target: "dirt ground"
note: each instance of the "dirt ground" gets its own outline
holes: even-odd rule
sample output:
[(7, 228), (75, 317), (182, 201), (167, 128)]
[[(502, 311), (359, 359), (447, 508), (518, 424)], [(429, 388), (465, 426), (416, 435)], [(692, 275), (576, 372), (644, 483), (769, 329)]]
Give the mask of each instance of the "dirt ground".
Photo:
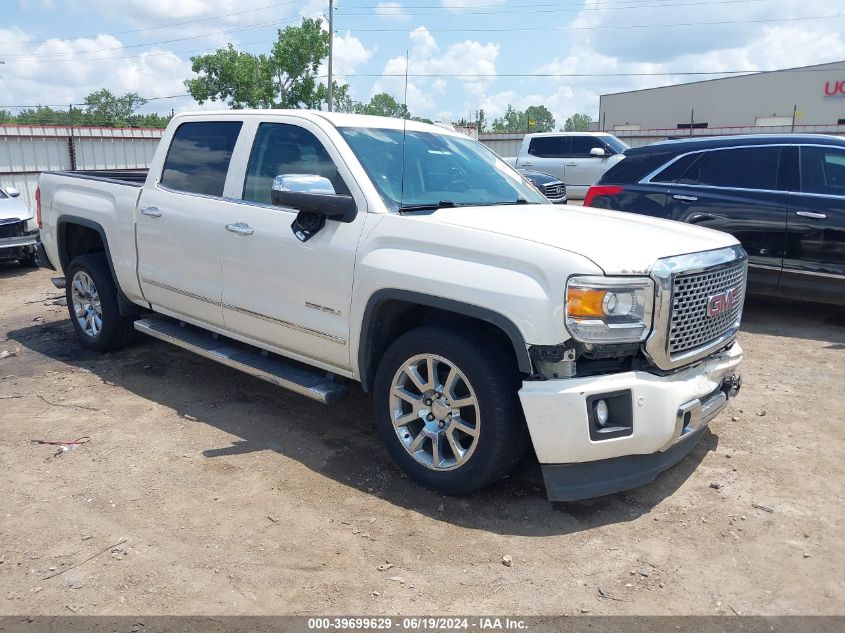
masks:
[[(331, 409), (162, 343), (144, 339), (117, 353), (96, 356), (76, 344), (60, 292), (51, 287), (48, 272), (0, 266), (0, 614), (700, 614), (845, 614), (845, 441), (843, 435), (845, 392), (845, 309), (750, 301), (742, 334), (744, 389), (688, 458), (646, 487), (596, 500), (555, 506), (545, 500), (538, 466), (529, 459), (509, 479), (470, 498), (446, 498), (424, 490), (400, 475), (376, 437), (369, 398), (359, 394)], [(90, 442), (54, 457), (55, 447), (31, 443), (32, 438), (72, 439), (90, 435)]]

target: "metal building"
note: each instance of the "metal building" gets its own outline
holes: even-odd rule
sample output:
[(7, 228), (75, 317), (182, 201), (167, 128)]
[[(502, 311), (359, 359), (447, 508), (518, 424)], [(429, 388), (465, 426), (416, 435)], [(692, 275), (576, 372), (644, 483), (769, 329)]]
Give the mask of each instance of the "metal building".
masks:
[(672, 130), (686, 131), (719, 128), (779, 128), (800, 126), (805, 130), (809, 126), (839, 129), (845, 132), (845, 60), (825, 64), (743, 75), (605, 95), (600, 96), (600, 110), (596, 128), (611, 132), (634, 133), (646, 130), (663, 130), (670, 136)]

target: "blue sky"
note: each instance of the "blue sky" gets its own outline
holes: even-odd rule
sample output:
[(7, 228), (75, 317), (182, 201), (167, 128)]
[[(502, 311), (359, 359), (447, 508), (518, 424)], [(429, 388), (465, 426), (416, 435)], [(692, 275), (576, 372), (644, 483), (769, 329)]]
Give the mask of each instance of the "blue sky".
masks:
[[(845, 0), (591, 0), (337, 0), (335, 30), (335, 70), (351, 85), (353, 97), (364, 101), (377, 92), (388, 91), (402, 101), (404, 88), (405, 51), (410, 51), (410, 75), (408, 93), (408, 104), (414, 115), (459, 119), (483, 107), (490, 118), (501, 114), (509, 103), (519, 108), (543, 103), (553, 111), (559, 125), (575, 111), (597, 116), (599, 94), (709, 77), (682, 74), (743, 70), (765, 70), (845, 59), (845, 7)], [(183, 80), (191, 76), (189, 57), (230, 43), (250, 52), (267, 51), (278, 27), (298, 22), (303, 15), (316, 18), (327, 12), (328, 0), (5, 0), (0, 40), (0, 106), (78, 103), (88, 93), (103, 86), (119, 93), (134, 91), (145, 97), (167, 97), (184, 94)], [(189, 96), (151, 101), (145, 111), (189, 110), (198, 107)]]

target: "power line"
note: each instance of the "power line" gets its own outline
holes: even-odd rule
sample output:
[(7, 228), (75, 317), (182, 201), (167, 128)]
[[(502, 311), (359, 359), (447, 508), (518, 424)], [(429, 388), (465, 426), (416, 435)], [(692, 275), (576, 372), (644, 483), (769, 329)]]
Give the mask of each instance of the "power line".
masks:
[[(189, 40), (194, 40), (217, 35), (224, 35), (232, 33), (253, 30), (271, 25), (276, 25), (280, 26), (286, 23), (290, 23), (291, 19), (285, 20), (279, 20), (277, 19), (248, 26), (234, 28), (216, 32), (206, 33), (190, 36), (157, 41), (140, 44), (136, 44), (114, 47), (94, 49), (89, 49), (78, 51), (71, 51), (64, 53), (46, 55), (40, 54), (9, 55), (4, 53), (0, 53), (7, 59), (13, 58), (40, 59), (51, 59), (57, 56), (63, 56), (94, 53), (101, 52), (105, 52), (165, 44)], [(292, 19), (295, 21), (299, 17)]]
[[(210, 21), (246, 14), (298, 3), (304, 0), (288, 0), (284, 2), (279, 2), (252, 9), (214, 16), (156, 26), (110, 33), (100, 33), (93, 35), (69, 37), (65, 39), (93, 39), (105, 35), (109, 35), (113, 36), (144, 32), (169, 28)], [(49, 38), (47, 39), (27, 42), (30, 44), (36, 44), (45, 43), (53, 40), (56, 38)], [(2, 42), (1, 44), (9, 44), (9, 42)]]
[[(489, 78), (493, 79), (502, 78), (580, 78), (603, 77), (611, 78), (626, 77), (694, 76), (728, 76), (783, 72), (797, 73), (802, 72), (830, 72), (825, 68), (792, 68), (784, 69), (761, 70), (757, 69), (710, 71), (676, 71), (654, 72), (584, 73), (499, 73), (491, 75), (485, 74), (408, 73), (408, 78)], [(84, 107), (89, 104), (84, 103), (78, 103), (19, 105), (0, 105), (0, 109), (33, 109), (39, 107), (63, 108), (68, 106), (77, 107)], [(366, 78), (381, 77), (404, 77), (406, 73), (352, 73), (344, 74), (343, 78), (358, 77)], [(189, 92), (175, 95), (152, 97), (142, 97), (146, 102), (190, 97)], [(316, 75), (317, 79), (326, 79), (326, 75)]]
[[(533, 9), (530, 15), (541, 13), (580, 13), (584, 11), (610, 11), (634, 9), (644, 9), (685, 7), (691, 6), (730, 4), (758, 2), (764, 2), (768, 0), (717, 0), (712, 2), (703, 1), (674, 3), (670, 2), (659, 4), (642, 4), (599, 6), (591, 6), (560, 8), (556, 5), (543, 4), (533, 6), (542, 8)], [(353, 12), (341, 11), (341, 16), (369, 16), (394, 17), (417, 16), (437, 16), (443, 12), (425, 12), (421, 13), (405, 11), (405, 7), (400, 6), (390, 7), (372, 7), (378, 10), (374, 12)], [(511, 11), (494, 10), (490, 11), (461, 11), (459, 15), (521, 15), (525, 14), (523, 10)], [(354, 7), (357, 9), (370, 7)]]
[[(834, 14), (836, 15), (808, 16), (788, 18), (769, 18), (753, 20), (731, 20), (707, 22), (662, 23), (652, 24), (616, 25), (573, 27), (514, 27), (492, 28), (432, 28), (426, 30), (431, 33), (446, 32), (557, 32), (580, 31), (591, 31), (617, 29), (640, 29), (670, 27), (705, 26), (786, 22), (842, 18), (845, 14)], [(367, 28), (361, 29), (355, 28), (354, 32), (407, 32), (405, 28)]]

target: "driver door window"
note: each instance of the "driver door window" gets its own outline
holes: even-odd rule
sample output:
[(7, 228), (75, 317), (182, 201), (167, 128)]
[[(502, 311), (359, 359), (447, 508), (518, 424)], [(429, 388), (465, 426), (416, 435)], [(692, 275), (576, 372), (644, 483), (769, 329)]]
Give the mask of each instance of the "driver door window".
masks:
[(349, 195), (349, 190), (339, 173), (336, 166), (323, 145), (312, 133), (305, 129), (294, 125), (270, 123), (261, 123), (256, 135), (247, 169), (243, 194), (243, 200), (270, 205), (272, 184), (276, 176), (288, 174), (318, 175), (328, 178), (332, 183), (336, 193)]

